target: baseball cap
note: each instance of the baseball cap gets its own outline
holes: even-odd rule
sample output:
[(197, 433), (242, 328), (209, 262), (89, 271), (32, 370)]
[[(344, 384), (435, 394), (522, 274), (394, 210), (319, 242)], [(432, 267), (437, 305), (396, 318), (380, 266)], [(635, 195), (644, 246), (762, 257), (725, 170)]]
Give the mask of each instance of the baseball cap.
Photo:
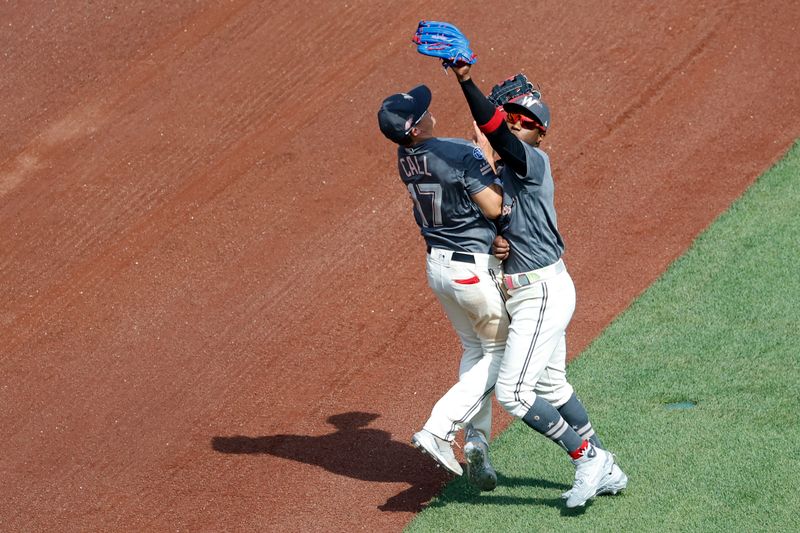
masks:
[(384, 100), (378, 112), (378, 120), (381, 131), (387, 138), (397, 143), (401, 143), (406, 140), (411, 130), (423, 116), (428, 109), (432, 98), (430, 89), (424, 85), (418, 85), (407, 92), (394, 94)]
[(545, 130), (549, 128), (550, 122), (550, 111), (546, 103), (539, 97), (535, 94), (527, 94), (519, 96), (504, 104), (503, 109), (509, 113), (515, 113), (524, 115), (534, 119), (544, 126)]

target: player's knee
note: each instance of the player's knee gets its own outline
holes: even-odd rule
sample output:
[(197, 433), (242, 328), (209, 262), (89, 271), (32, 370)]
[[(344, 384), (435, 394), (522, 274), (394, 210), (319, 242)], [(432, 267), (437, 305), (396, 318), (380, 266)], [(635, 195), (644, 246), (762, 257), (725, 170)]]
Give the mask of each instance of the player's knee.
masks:
[(495, 395), (498, 402), (507, 412), (515, 416), (521, 417), (520, 412), (524, 414), (525, 410), (520, 400), (519, 393), (516, 393), (513, 388), (507, 387), (503, 387), (498, 384), (495, 389)]

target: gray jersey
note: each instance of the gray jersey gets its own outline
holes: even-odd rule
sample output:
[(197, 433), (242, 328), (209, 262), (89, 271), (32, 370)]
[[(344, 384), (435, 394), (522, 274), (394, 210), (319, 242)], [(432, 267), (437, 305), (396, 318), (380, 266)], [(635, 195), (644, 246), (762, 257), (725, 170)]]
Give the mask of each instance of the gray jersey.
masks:
[(507, 239), (510, 245), (510, 255), (504, 262), (504, 273), (513, 274), (534, 270), (556, 263), (564, 252), (564, 243), (558, 231), (554, 200), (554, 186), (548, 155), (538, 148), (522, 143), (525, 149), (527, 164), (527, 173), (524, 177), (519, 175), (506, 165), (501, 172), (504, 194), (503, 216), (501, 220), (503, 237)]
[(469, 253), (491, 253), (491, 245), (496, 233), (495, 224), (486, 217), (470, 197), (493, 183), (495, 175), (478, 148), (466, 140), (450, 138), (433, 138), (412, 147), (398, 147), (398, 168), (401, 179), (409, 191), (413, 205), (414, 217), (428, 246)]

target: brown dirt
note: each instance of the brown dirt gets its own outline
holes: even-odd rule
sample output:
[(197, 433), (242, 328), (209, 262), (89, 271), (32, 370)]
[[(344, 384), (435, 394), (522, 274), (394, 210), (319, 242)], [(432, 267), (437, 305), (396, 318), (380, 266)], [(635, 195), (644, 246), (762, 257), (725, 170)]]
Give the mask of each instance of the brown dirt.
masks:
[[(522, 68), (541, 85), (555, 113), (547, 147), (553, 159), (561, 228), (568, 244), (567, 261), (578, 288), (578, 309), (568, 337), (573, 357), (666, 268), (711, 221), (800, 136), (800, 4), (787, 0), (753, 2), (512, 2), (507, 15), (455, 2), (388, 2), (234, 2), (172, 2), (156, 9), (151, 1), (0, 5), (0, 88), (0, 241), (1, 447), (0, 530), (124, 530), (399, 531), (446, 480), (407, 444), (457, 371), (457, 341), (424, 282), (422, 246), (394, 171), (393, 148), (377, 131), (375, 115), (382, 97), (424, 81), (431, 87), (441, 135), (465, 135), (470, 120), (454, 79), (415, 51), (408, 41), (419, 18), (451, 20), (469, 35), (480, 58), (474, 72), (484, 89)], [(498, 431), (510, 420), (498, 413)]]

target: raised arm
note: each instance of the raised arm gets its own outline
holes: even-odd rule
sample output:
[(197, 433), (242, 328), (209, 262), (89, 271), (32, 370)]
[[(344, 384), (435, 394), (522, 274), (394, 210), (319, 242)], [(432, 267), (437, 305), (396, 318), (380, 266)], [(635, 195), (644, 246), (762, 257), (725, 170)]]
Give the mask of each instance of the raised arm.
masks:
[(489, 101), (472, 80), (470, 74), (471, 64), (453, 66), (452, 70), (456, 75), (472, 114), (479, 128), (486, 136), (490, 144), (507, 165), (519, 174), (523, 175), (527, 174), (526, 154), (522, 142), (510, 131), (505, 123), (503, 113)]
[(473, 131), (472, 140), (480, 149), (491, 167), (493, 172), (497, 175), (497, 167), (496, 162), (498, 157), (496, 153), (483, 132), (479, 128), (473, 119)]

